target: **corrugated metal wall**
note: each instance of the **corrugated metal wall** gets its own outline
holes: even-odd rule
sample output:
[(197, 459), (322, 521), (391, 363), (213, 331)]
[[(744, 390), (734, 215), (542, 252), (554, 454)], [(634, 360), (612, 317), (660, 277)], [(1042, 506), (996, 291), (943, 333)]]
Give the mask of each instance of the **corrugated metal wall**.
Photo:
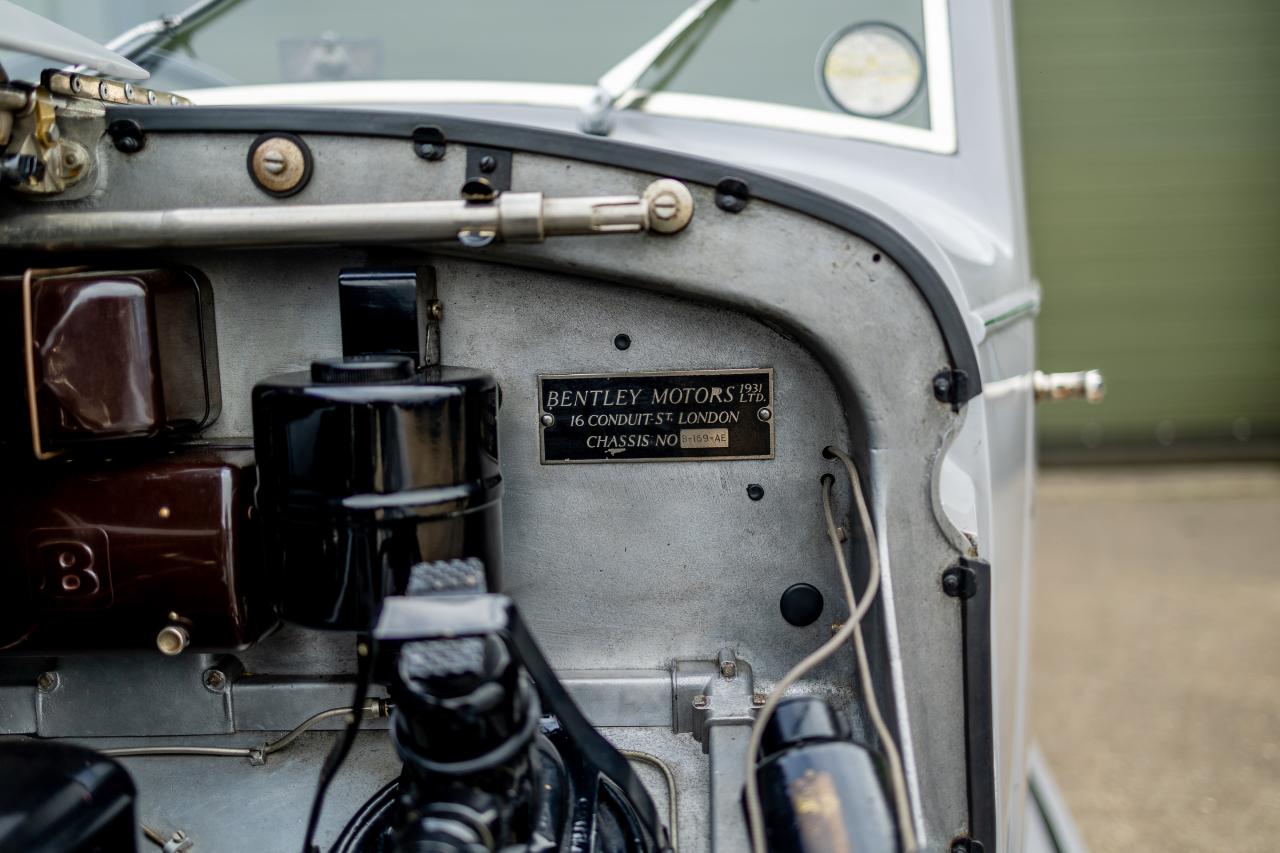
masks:
[(1014, 0), (1033, 267), (1044, 288), (1039, 359), (1045, 371), (1100, 367), (1107, 374), (1109, 397), (1101, 407), (1061, 404), (1040, 407), (1042, 447), (1113, 455), (1161, 448), (1273, 454), (1280, 437), (1280, 1), (1264, 0)]

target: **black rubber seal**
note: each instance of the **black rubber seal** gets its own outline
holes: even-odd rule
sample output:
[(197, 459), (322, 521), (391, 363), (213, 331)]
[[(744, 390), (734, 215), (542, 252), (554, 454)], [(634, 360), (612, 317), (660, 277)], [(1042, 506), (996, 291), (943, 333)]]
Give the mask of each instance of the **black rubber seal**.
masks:
[(953, 367), (969, 376), (964, 401), (981, 394), (980, 374), (975, 350), (961, 313), (938, 272), (910, 241), (882, 220), (846, 202), (774, 177), (746, 171), (710, 160), (584, 134), (574, 134), (519, 125), (400, 111), (378, 111), (332, 108), (207, 106), (162, 107), (108, 106), (108, 120), (131, 119), (141, 124), (146, 133), (185, 132), (286, 132), (413, 139), (416, 127), (435, 126), (449, 142), (532, 152), (636, 170), (715, 187), (728, 175), (748, 184), (751, 197), (795, 210), (843, 229), (870, 242), (894, 260), (911, 279), (929, 307), (943, 337)]
[(994, 750), (994, 727), (992, 685), (991, 608), (992, 604), (991, 567), (986, 560), (961, 558), (957, 567), (968, 574), (966, 586), (971, 588), (960, 594), (963, 641), (963, 660), (970, 853), (994, 853), (997, 827)]

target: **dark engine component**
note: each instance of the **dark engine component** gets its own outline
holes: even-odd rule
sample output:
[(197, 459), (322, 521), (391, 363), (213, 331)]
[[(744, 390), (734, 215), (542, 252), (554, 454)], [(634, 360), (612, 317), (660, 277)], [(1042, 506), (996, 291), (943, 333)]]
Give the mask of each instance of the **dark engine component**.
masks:
[(253, 486), (253, 454), (246, 449), (203, 448), (175, 450), (153, 458), (116, 457), (109, 461), (60, 460), (27, 464), (0, 484), (0, 549), (10, 557), (0, 569), (0, 648), (23, 654), (91, 649), (155, 649), (162, 630), (168, 643), (162, 650), (173, 654), (187, 647), (215, 650), (242, 648), (257, 639), (276, 620), (261, 588), (260, 544), (250, 512)]
[(401, 649), (392, 696), (397, 705), (392, 731), (398, 753), (405, 764), (401, 787), (402, 807), (392, 849), (497, 850), (531, 836), (536, 778), (534, 740), (540, 711), (536, 695), (502, 638), (490, 635), (407, 643)]
[(428, 312), (426, 294), (434, 291), (434, 273), (429, 267), (408, 270), (350, 269), (341, 271), (339, 278), (339, 292), (342, 323), (343, 356), (378, 354), (410, 357), (416, 364), (423, 365), (431, 322)]
[(32, 272), (24, 279), (9, 278), (0, 282), (0, 318), (10, 354), (2, 359), (7, 414), (0, 428), (0, 441), (12, 446), (35, 446), (38, 455), (101, 440), (150, 438), (168, 432), (197, 430), (215, 421), (221, 407), (212, 289), (196, 271), (184, 269), (153, 269), (129, 272)]
[(407, 595), (388, 598), (373, 636), (380, 651), (379, 674), (389, 682), (396, 709), (390, 733), (405, 767), (397, 785), (380, 792), (356, 814), (333, 849), (334, 853), (416, 853), (420, 851), (482, 853), (516, 850), (586, 850), (585, 839), (595, 853), (655, 853), (666, 849), (666, 835), (649, 797), (624, 758), (593, 729), (567, 695), (506, 596), (484, 594), (483, 566), (475, 559), (418, 564), (412, 568)]
[(757, 773), (769, 850), (787, 853), (834, 853), (849, 850), (889, 853), (897, 850), (897, 833), (871, 752), (850, 739), (847, 724), (824, 700), (810, 695), (781, 699), (764, 732)]
[(135, 788), (131, 778), (117, 762), (87, 748), (65, 743), (23, 739), (0, 743), (0, 853), (135, 853)]
[(489, 589), (500, 588), (500, 479), (497, 436), (497, 387), (490, 374), (462, 368), (429, 367), (417, 372), (411, 357), (365, 356), (314, 362), (311, 371), (273, 377), (256, 385), (253, 395), (255, 446), (259, 468), (257, 503), (266, 529), (267, 559), (278, 581), (277, 595), (286, 619), (317, 628), (369, 630), (383, 598), (405, 590), (409, 568), (419, 562), (474, 557), (484, 562)]

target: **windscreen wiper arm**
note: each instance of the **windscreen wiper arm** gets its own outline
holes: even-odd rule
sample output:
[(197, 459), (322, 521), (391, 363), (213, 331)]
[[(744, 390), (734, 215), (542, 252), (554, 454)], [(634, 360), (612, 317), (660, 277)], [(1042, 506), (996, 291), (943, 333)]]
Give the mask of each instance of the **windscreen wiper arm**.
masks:
[[(153, 48), (189, 32), (240, 2), (240, 0), (199, 0), (179, 13), (161, 16), (135, 25), (107, 42), (106, 47), (132, 60), (140, 59)], [(68, 69), (76, 72), (82, 68)]]
[(645, 73), (666, 57), (687, 32), (706, 17), (710, 10), (724, 0), (697, 0), (658, 34), (605, 73), (598, 80), (591, 98), (580, 110), (579, 127), (584, 132), (595, 135), (608, 135), (613, 126), (612, 115), (614, 108), (623, 97), (634, 90)]

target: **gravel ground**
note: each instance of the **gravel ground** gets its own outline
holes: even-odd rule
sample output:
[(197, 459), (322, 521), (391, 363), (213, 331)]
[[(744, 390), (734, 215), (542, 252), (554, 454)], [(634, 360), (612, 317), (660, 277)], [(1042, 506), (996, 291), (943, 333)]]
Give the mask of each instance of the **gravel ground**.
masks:
[(1280, 466), (1046, 470), (1040, 477), (1032, 689), (1034, 730), (1091, 851), (1269, 851), (1280, 849), (1280, 555)]

